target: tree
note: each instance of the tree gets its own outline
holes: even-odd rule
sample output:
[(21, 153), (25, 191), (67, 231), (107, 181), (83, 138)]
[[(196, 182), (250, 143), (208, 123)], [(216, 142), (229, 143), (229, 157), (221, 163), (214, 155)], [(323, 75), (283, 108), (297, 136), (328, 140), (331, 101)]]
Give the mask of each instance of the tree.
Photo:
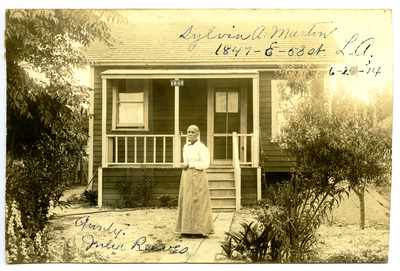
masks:
[[(99, 39), (111, 45), (113, 41), (107, 22), (112, 21), (120, 22), (124, 19), (118, 12), (98, 10), (6, 10), (6, 17), (7, 110), (7, 152), (11, 161), (15, 158), (20, 158), (26, 150), (35, 148), (35, 143), (42, 133), (64, 137), (70, 137), (81, 140), (88, 136), (80, 130), (73, 130), (75, 123), (79, 123), (82, 115), (86, 110), (81, 106), (88, 101), (88, 88), (76, 84), (73, 75), (73, 69), (82, 69), (90, 63), (85, 57), (80, 46), (89, 46), (92, 41)], [(30, 70), (43, 75), (44, 79), (31, 78)], [(30, 133), (25, 132), (29, 128)]]
[[(292, 173), (301, 177), (301, 185), (307, 189), (313, 189), (316, 185), (320, 189), (318, 193), (331, 196), (338, 195), (344, 191), (343, 187), (347, 186), (355, 191), (360, 200), (361, 228), (365, 227), (365, 217), (364, 194), (366, 185), (379, 181), (391, 168), (391, 131), (377, 125), (380, 114), (379, 99), (379, 91), (370, 91), (370, 102), (368, 106), (365, 101), (358, 99), (343, 88), (338, 91), (331, 100), (328, 94), (324, 92), (322, 88), (317, 86), (318, 73), (311, 71), (308, 67), (303, 67), (301, 72), (285, 67), (280, 72), (287, 81), (286, 85), (282, 90), (289, 86), (292, 95), (299, 94), (304, 96), (295, 109), (288, 109), (285, 113), (286, 121), (283, 126), (282, 132), (278, 141), (287, 153), (296, 157), (296, 164)], [(291, 99), (290, 95), (281, 95), (285, 99)], [(324, 200), (329, 197), (323, 197)]]
[[(290, 66), (286, 65), (281, 67), (277, 75), (278, 79), (287, 81), (279, 86), (280, 98), (289, 101), (292, 106), (288, 106), (284, 111), (284, 120), (281, 124), (281, 129), (276, 141), (288, 155), (296, 158), (292, 171), (292, 176), (289, 182), (279, 185), (271, 194), (283, 194), (269, 197), (259, 213), (258, 219), (267, 227), (274, 229), (274, 234), (280, 245), (281, 255), (285, 255), (290, 262), (305, 261), (310, 255), (312, 246), (316, 241), (315, 231), (321, 224), (324, 216), (337, 205), (341, 203), (344, 193), (348, 194), (351, 188), (361, 192), (365, 184), (375, 180), (387, 172), (391, 154), (391, 137), (383, 130), (373, 125), (376, 121), (377, 112), (373, 106), (365, 107), (363, 102), (358, 100), (354, 97), (346, 97), (339, 101), (334, 96), (333, 103), (330, 94), (325, 91), (321, 83), (321, 73), (317, 71), (310, 65), (302, 65)], [(338, 95), (344, 95), (346, 89), (342, 89)], [(278, 208), (270, 208), (271, 204)]]
[[(33, 230), (32, 235), (41, 230), (46, 223), (51, 206), (57, 206), (68, 181), (70, 170), (74, 165), (74, 155), (80, 151), (79, 146), (88, 136), (85, 121), (87, 115), (88, 88), (77, 84), (72, 70), (85, 68), (90, 62), (85, 58), (83, 49), (96, 39), (103, 41), (111, 47), (114, 41), (107, 23), (112, 22), (120, 23), (126, 21), (124, 17), (116, 11), (96, 10), (6, 10), (6, 17), (7, 108), (7, 173), (6, 194), (8, 203), (16, 201), (20, 210), (24, 227)], [(43, 79), (33, 78), (32, 72), (41, 74)], [(21, 160), (14, 164), (15, 159)]]
[[(321, 78), (322, 74), (310, 65), (304, 65), (288, 66), (281, 66), (277, 75), (278, 79), (286, 80), (279, 87), (280, 97), (284, 100), (288, 100), (292, 106), (287, 107), (284, 112), (284, 121), (281, 125), (281, 131), (277, 138), (277, 142), (288, 155), (296, 158), (292, 171), (292, 176), (289, 182), (278, 185), (271, 193), (280, 195), (267, 197), (266, 202), (259, 214), (259, 219), (265, 226), (273, 229), (277, 240), (281, 245), (280, 250), (281, 257), (285, 256), (291, 262), (305, 261), (312, 256), (312, 248), (316, 241), (315, 232), (321, 224), (328, 210), (332, 210), (340, 201), (344, 192), (348, 192), (347, 187), (341, 185), (343, 179), (344, 159), (347, 155), (347, 151), (340, 142), (343, 129), (341, 116), (332, 116), (329, 96), (321, 85)], [(291, 102), (295, 98), (297, 103)], [(269, 207), (275, 205), (274, 209)]]
[(369, 104), (367, 105), (365, 101), (358, 99), (353, 96), (346, 94), (346, 92), (333, 95), (333, 102), (336, 106), (334, 107), (333, 114), (342, 116), (342, 124), (343, 128), (342, 141), (343, 146), (347, 149), (348, 154), (345, 160), (346, 169), (344, 169), (344, 178), (348, 180), (351, 188), (359, 198), (360, 204), (360, 228), (365, 229), (365, 210), (366, 208), (364, 198), (366, 187), (370, 185), (384, 182), (387, 173), (391, 171), (391, 150), (392, 140), (391, 129), (377, 125), (378, 121), (388, 115), (382, 113), (383, 109), (380, 103), (380, 96), (378, 90), (373, 90), (369, 92)]

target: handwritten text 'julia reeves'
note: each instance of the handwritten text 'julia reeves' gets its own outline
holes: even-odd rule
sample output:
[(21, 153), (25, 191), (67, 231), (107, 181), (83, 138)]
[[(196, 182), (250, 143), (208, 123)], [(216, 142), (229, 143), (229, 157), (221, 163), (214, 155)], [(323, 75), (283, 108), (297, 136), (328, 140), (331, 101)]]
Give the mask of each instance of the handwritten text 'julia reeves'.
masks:
[[(132, 250), (136, 248), (140, 251), (159, 251), (182, 254), (188, 251), (188, 247), (181, 248), (180, 245), (172, 246), (168, 246), (166, 245), (162, 246), (146, 244), (146, 238), (147, 237), (143, 236), (139, 238), (130, 245), (129, 244), (121, 243), (114, 241), (121, 235), (125, 235), (123, 229), (119, 229), (115, 227), (115, 222), (111, 223), (107, 228), (103, 226), (90, 223), (90, 216), (82, 216), (75, 221), (75, 226), (94, 231), (100, 231), (103, 235), (108, 234), (113, 234), (113, 238), (106, 242), (102, 242), (96, 241), (95, 237), (91, 234), (87, 234), (81, 237), (83, 242), (88, 245), (85, 250), (86, 251), (92, 248), (110, 249), (114, 251), (125, 251), (129, 249)], [(119, 224), (129, 227), (131, 224), (121, 223)]]

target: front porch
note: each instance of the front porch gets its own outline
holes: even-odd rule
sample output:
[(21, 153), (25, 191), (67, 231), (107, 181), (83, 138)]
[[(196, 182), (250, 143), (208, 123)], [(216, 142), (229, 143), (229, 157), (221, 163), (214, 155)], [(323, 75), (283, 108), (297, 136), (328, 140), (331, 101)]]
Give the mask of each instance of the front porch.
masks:
[[(181, 174), (180, 165), (183, 161), (181, 154), (183, 146), (187, 141), (186, 135), (179, 135), (178, 140), (174, 140), (174, 135), (135, 135), (117, 136), (107, 136), (108, 152), (107, 164), (99, 170), (99, 177), (102, 181), (99, 185), (99, 202), (103, 202), (104, 190), (109, 190), (115, 188), (110, 185), (105, 185), (103, 191), (103, 184), (108, 183), (115, 183), (105, 178), (115, 178), (118, 176), (103, 174), (110, 169), (114, 169), (115, 172), (122, 169), (119, 174), (123, 176), (127, 169), (135, 168), (138, 170), (143, 167), (152, 169), (156, 171), (153, 176), (157, 178), (157, 182), (161, 182), (160, 189), (156, 188), (156, 196), (161, 196), (163, 193), (171, 195), (178, 195), (180, 175)], [(219, 211), (239, 210), (242, 203), (242, 196), (247, 201), (251, 199), (261, 199), (261, 168), (253, 164), (254, 158), (254, 134), (237, 134), (235, 131), (230, 137), (233, 145), (229, 148), (232, 149), (231, 160), (227, 160), (222, 164), (220, 159), (216, 164), (210, 166), (207, 172), (213, 209)], [(118, 198), (117, 194), (105, 200), (114, 200)], [(242, 184), (242, 177), (245, 176), (246, 182)], [(179, 157), (178, 161), (173, 161), (174, 157)], [(178, 146), (174, 146), (174, 142), (179, 142)], [(245, 175), (242, 174), (242, 169), (246, 171)], [(161, 189), (162, 185), (166, 185), (165, 189)], [(242, 195), (242, 185), (244, 189)], [(180, 155), (174, 155), (175, 152)], [(114, 186), (119, 185), (116, 182)]]
[(182, 162), (182, 149), (187, 140), (185, 133), (188, 126), (195, 123), (201, 130), (200, 140), (209, 148), (212, 168), (228, 168), (232, 170), (235, 192), (235, 209), (241, 208), (241, 168), (252, 168), (256, 171), (254, 182), (257, 188), (256, 199), (261, 198), (261, 171), (259, 165), (259, 105), (258, 72), (253, 70), (118, 70), (108, 69), (101, 73), (102, 83), (102, 95), (101, 128), (101, 146), (101, 165), (98, 170), (99, 207), (108, 200), (104, 197), (110, 188), (107, 184), (108, 172), (120, 169), (145, 167), (152, 169), (164, 169), (179, 170)]
[[(154, 167), (135, 168), (129, 167), (114, 167), (102, 168), (100, 171), (102, 183), (94, 183), (99, 192), (99, 203), (101, 202), (103, 206), (118, 206), (121, 196), (118, 187), (127, 180), (128, 176), (132, 176), (139, 179), (145, 175), (151, 178), (155, 181), (155, 185), (151, 188), (150, 195), (150, 201), (157, 203), (157, 198), (163, 195), (167, 194), (173, 198), (177, 198), (179, 193), (180, 181), (182, 170), (179, 168), (158, 166)], [(255, 200), (261, 196), (259, 188), (262, 183), (257, 181), (261, 178), (261, 172), (260, 168), (248, 167), (241, 167), (240, 179), (235, 180), (233, 167), (211, 166), (207, 171), (212, 207), (214, 212), (229, 212), (237, 210), (243, 205)], [(173, 201), (170, 206), (177, 206), (178, 201)]]
[[(187, 142), (187, 136), (182, 134), (176, 135), (106, 135), (107, 153), (106, 152), (107, 159), (102, 167), (109, 167), (116, 166), (120, 167), (155, 166), (168, 167), (166, 166), (179, 167), (183, 161), (182, 154), (183, 147)], [(254, 134), (240, 134), (234, 133), (218, 136), (218, 140), (224, 139), (229, 142), (236, 142), (238, 153), (237, 152), (239, 166), (257, 166), (254, 148), (255, 141)], [(224, 148), (224, 153), (219, 155), (225, 155), (228, 159), (214, 159), (211, 164), (214, 166), (234, 166), (233, 158), (235, 155), (233, 145), (225, 149), (233, 152), (227, 155)]]

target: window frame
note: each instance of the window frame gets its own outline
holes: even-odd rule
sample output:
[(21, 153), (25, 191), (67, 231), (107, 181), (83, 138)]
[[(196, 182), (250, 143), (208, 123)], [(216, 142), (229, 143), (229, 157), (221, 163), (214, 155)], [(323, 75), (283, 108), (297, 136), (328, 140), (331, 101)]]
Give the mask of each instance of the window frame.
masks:
[[(289, 108), (293, 108), (298, 102), (300, 98), (301, 97), (297, 97), (289, 102), (285, 102), (281, 101), (279, 93), (279, 85), (281, 84), (286, 85), (287, 80), (271, 80), (271, 142), (275, 142), (277, 138), (281, 131), (281, 125), (282, 123), (283, 122), (279, 121), (279, 114), (284, 114), (284, 111), (288, 109)], [(290, 87), (286, 86), (286, 92), (290, 91)], [(282, 108), (281, 106), (282, 104), (286, 104), (286, 108)], [(292, 105), (288, 104), (291, 103)], [(283, 118), (284, 120), (284, 115)]]
[[(149, 124), (149, 95), (151, 86), (150, 79), (139, 79), (123, 78), (118, 79), (114, 79), (112, 86), (112, 131), (148, 131), (149, 127), (148, 122)], [(122, 124), (118, 124), (118, 93), (119, 95), (118, 86), (118, 80), (143, 80), (143, 103), (143, 118), (143, 123)], [(137, 102), (132, 102), (133, 103), (139, 103)]]

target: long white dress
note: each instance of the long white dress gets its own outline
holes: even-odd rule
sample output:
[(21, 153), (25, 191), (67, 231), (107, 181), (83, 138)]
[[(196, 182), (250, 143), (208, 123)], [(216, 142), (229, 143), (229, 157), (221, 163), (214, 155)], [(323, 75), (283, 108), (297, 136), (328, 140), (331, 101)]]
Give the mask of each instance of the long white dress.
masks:
[(184, 147), (183, 152), (184, 164), (190, 167), (182, 172), (178, 202), (178, 216), (176, 226), (176, 232), (183, 234), (214, 234), (214, 227), (208, 181), (205, 170), (209, 167), (210, 161), (210, 156), (209, 151), (205, 145), (199, 141), (197, 141), (192, 145), (189, 141)]

